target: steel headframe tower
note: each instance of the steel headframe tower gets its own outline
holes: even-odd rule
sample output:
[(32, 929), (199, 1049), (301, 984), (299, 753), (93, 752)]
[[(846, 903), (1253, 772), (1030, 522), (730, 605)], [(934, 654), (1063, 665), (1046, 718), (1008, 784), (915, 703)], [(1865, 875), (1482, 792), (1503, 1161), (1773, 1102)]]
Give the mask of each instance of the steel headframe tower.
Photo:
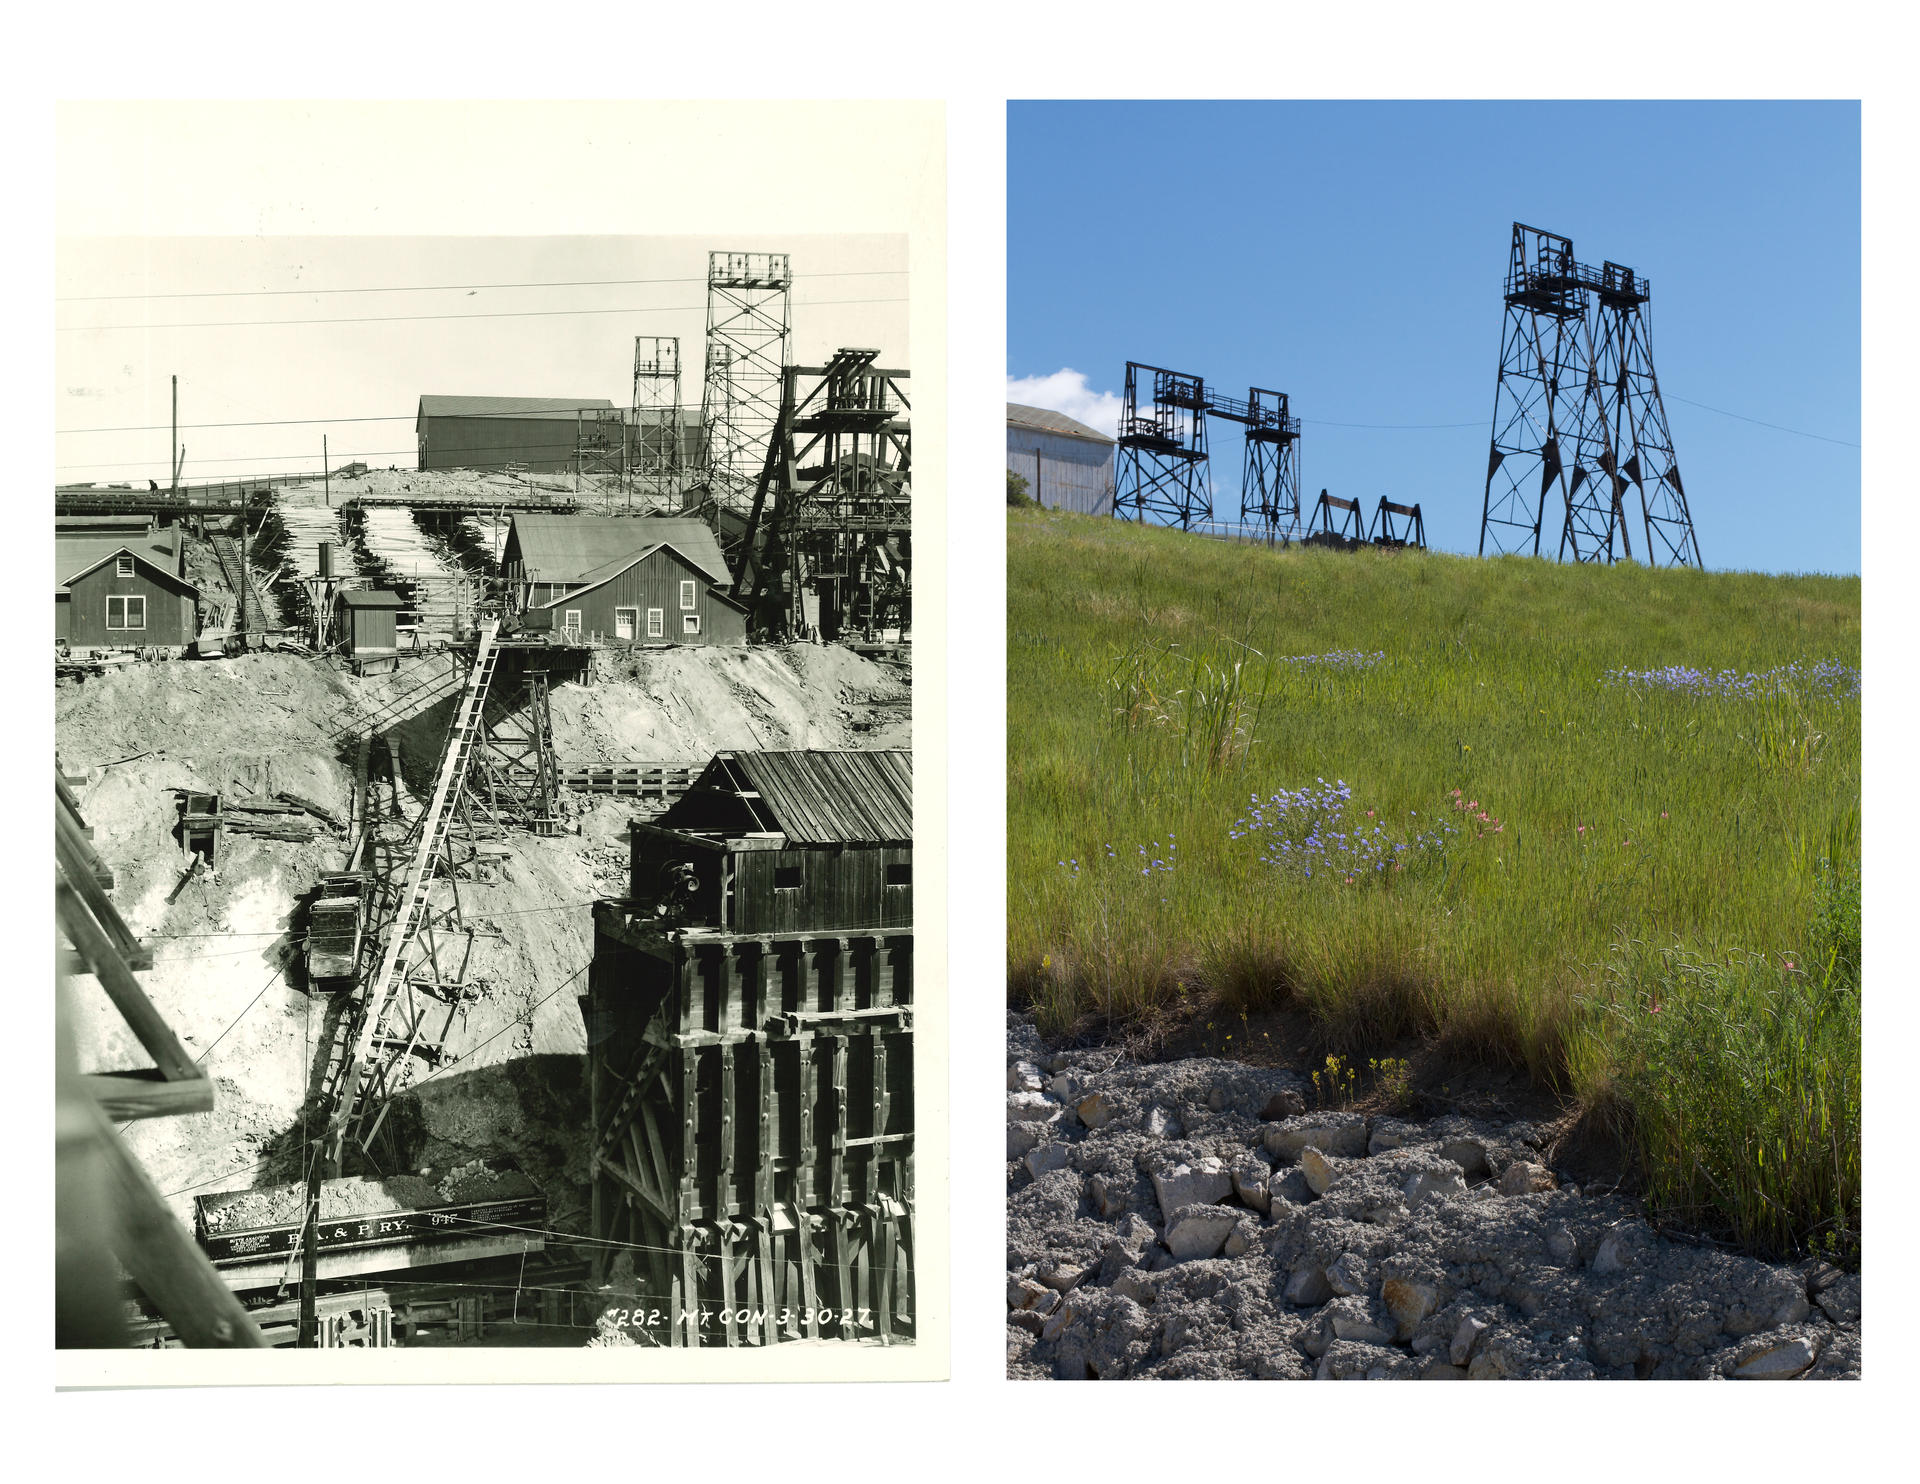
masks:
[(1597, 271), (1576, 261), (1570, 239), (1515, 223), (1505, 290), (1506, 318), (1483, 511), (1480, 554), (1486, 555), (1490, 536), (1496, 554), (1539, 554), (1549, 495), (1564, 514), (1558, 556), (1582, 562), (1608, 562), (1634, 553), (1623, 500), (1629, 482), (1640, 489), (1649, 561), (1699, 565), (1698, 549), (1652, 367), (1647, 282), (1614, 263)]
[[(1652, 358), (1649, 281), (1610, 261), (1603, 264), (1596, 293), (1593, 336), (1598, 380), (1602, 391), (1613, 452), (1622, 456), (1613, 472), (1616, 505), (1620, 505), (1629, 482), (1639, 491), (1649, 563), (1701, 566), (1697, 539), (1678, 469)], [(1620, 520), (1624, 537), (1626, 524), (1623, 510)]]
[(1515, 223), (1505, 293), (1506, 312), (1479, 552), (1485, 556), (1490, 535), (1496, 554), (1538, 554), (1548, 491), (1557, 491), (1556, 506), (1566, 507), (1567, 488), (1561, 442), (1570, 421), (1578, 429), (1580, 404), (1586, 394), (1585, 296), (1577, 278), (1571, 240)]
[[(1212, 519), (1206, 424), (1207, 399), (1203, 378), (1129, 361), (1126, 368), (1124, 401), (1117, 443), (1118, 464), (1114, 511), (1121, 518), (1175, 525), (1184, 530)], [(1152, 376), (1150, 400), (1145, 412), (1140, 409), (1140, 373)]]
[(680, 358), (678, 337), (636, 336), (633, 379), (631, 475), (652, 509), (674, 508), (683, 469), (680, 399)]
[(752, 500), (780, 411), (784, 369), (789, 358), (791, 272), (787, 253), (713, 252), (709, 256), (705, 373), (702, 420), (705, 437), (705, 469), (709, 496), (719, 507), (743, 510)]
[(1295, 540), (1301, 533), (1299, 444), (1300, 420), (1289, 415), (1288, 394), (1252, 387), (1245, 404), (1213, 393), (1207, 396), (1207, 413), (1242, 423), (1246, 429), (1240, 516), (1243, 524), (1259, 523), (1268, 539)]

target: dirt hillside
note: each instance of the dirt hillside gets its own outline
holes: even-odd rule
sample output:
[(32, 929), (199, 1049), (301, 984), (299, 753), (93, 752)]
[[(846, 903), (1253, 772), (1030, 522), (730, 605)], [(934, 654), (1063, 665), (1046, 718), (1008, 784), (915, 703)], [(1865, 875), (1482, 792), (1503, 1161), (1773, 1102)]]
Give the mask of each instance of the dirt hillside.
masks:
[[(116, 874), (113, 902), (155, 954), (146, 990), (191, 1051), (208, 1056), (218, 1097), (212, 1113), (133, 1124), (127, 1138), (185, 1220), (195, 1194), (298, 1177), (304, 1113), (339, 1006), (306, 990), (298, 942), (302, 901), (323, 873), (341, 869), (348, 841), (343, 830), (303, 843), (227, 834), (211, 877), (184, 879), (176, 790), (205, 790), (239, 802), (291, 791), (348, 818), (361, 737), (374, 730), (391, 743), (415, 807), (430, 786), (460, 672), (447, 654), (420, 656), (395, 675), (357, 679), (316, 659), (266, 653), (225, 660), (139, 665), (56, 692), (57, 749), (68, 772), (86, 771), (79, 802), (103, 858)], [(622, 886), (630, 801), (570, 801), (578, 833), (545, 840), (514, 832), (506, 882), (462, 887), (469, 920), (479, 926), (466, 976), (482, 993), (450, 1014), (448, 1066), (415, 1071), (415, 1093), (396, 1112), (410, 1164), (442, 1166), (496, 1151), (513, 1154), (548, 1194), (556, 1228), (585, 1228), (584, 1034), (577, 1002), (591, 949), (590, 901)], [(697, 764), (724, 748), (907, 745), (910, 721), (905, 669), (874, 664), (843, 650), (796, 645), (771, 651), (673, 650), (635, 657), (602, 683), (561, 685), (552, 695), (556, 743), (563, 763), (629, 759)], [(72, 983), (80, 1065), (101, 1070), (148, 1065), (145, 1055), (92, 980)]]

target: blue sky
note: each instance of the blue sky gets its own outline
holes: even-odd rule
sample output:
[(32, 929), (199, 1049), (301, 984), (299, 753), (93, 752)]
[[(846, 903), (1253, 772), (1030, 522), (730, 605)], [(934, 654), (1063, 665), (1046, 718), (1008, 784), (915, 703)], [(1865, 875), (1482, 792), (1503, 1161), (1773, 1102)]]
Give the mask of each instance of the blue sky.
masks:
[[(1654, 358), (1705, 564), (1712, 569), (1859, 572), (1860, 390), (1860, 135), (1856, 103), (1334, 103), (1010, 103), (1008, 122), (1008, 399), (1046, 404), (1093, 422), (1112, 416), (1128, 358), (1198, 374), (1236, 397), (1251, 384), (1286, 391), (1303, 422), (1302, 483), (1305, 493), (1420, 502), (1433, 546), (1472, 552), (1478, 537), (1502, 326), (1501, 286), (1513, 221), (1569, 236), (1583, 263), (1621, 262), (1651, 279)], [(1239, 441), (1224, 423), (1213, 434), (1216, 515), (1238, 516)], [(1737, 420), (1724, 412), (1821, 436), (1826, 442)], [(1361, 428), (1336, 424), (1465, 424), (1457, 427)]]

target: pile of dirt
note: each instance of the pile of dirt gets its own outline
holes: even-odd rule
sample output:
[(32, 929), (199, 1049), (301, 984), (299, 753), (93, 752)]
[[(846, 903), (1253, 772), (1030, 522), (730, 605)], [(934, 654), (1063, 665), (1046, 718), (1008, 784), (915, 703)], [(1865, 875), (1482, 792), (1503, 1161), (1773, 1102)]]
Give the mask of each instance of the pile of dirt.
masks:
[(911, 746), (911, 692), (904, 667), (870, 660), (841, 646), (794, 644), (774, 647), (710, 647), (636, 651), (628, 656), (603, 656), (598, 684), (557, 687), (552, 696), (555, 743), (562, 765), (574, 766), (623, 760), (703, 765), (715, 751), (734, 749), (883, 748)]
[(1860, 1278), (1819, 1263), (1773, 1264), (1658, 1234), (1632, 1202), (1579, 1189), (1555, 1164), (1541, 1127), (1450, 1116), (1419, 1122), (1349, 1111), (1305, 1112), (1308, 1082), (1295, 1072), (1208, 1058), (1146, 1065), (1101, 1048), (1051, 1054), (1025, 1018), (1008, 1016), (1008, 1370), (1015, 1377), (1071, 1379), (1180, 1378), (1848, 1378), (1860, 1374)]

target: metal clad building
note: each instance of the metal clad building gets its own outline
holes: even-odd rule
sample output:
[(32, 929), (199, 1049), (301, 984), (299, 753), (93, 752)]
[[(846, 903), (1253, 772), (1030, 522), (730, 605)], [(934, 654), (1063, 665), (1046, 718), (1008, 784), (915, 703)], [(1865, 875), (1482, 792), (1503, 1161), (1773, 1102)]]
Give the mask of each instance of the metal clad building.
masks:
[(449, 468), (498, 468), (514, 462), (532, 470), (563, 471), (572, 469), (583, 421), (589, 430), (595, 419), (625, 420), (605, 398), (544, 398), (422, 395), (417, 414), (418, 466), (421, 470)]
[(1113, 514), (1115, 439), (1055, 411), (1008, 403), (1007, 408), (1007, 469), (1028, 480), (1028, 493), (1046, 508), (1071, 510), (1098, 515)]

